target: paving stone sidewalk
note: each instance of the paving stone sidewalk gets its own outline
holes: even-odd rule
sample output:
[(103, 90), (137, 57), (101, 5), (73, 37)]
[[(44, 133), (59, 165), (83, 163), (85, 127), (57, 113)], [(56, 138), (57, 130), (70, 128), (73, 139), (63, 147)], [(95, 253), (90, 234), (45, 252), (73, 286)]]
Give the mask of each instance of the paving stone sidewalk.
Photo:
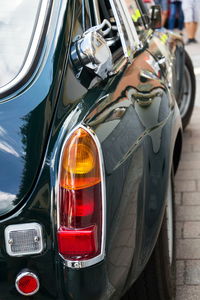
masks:
[(175, 179), (176, 191), (176, 227), (177, 249), (177, 293), (176, 300), (200, 300), (200, 107), (196, 106), (190, 123), (184, 134), (183, 151), (181, 161), (178, 172)]

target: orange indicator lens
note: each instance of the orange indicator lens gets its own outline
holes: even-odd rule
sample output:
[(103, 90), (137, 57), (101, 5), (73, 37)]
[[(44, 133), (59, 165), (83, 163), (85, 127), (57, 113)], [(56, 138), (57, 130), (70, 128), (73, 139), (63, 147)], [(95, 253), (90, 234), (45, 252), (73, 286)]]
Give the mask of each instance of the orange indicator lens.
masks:
[(93, 139), (87, 131), (81, 128), (80, 128), (74, 132), (67, 142), (65, 146), (62, 158), (62, 164), (60, 184), (63, 188), (77, 190), (75, 189), (80, 189), (92, 186), (100, 182), (100, 174), (98, 153), (97, 148)]

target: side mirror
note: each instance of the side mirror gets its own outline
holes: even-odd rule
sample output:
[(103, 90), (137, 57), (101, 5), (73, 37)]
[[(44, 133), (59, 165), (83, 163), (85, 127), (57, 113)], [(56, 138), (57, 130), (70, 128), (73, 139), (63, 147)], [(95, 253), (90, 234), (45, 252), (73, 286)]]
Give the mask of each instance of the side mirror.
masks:
[(149, 23), (150, 28), (154, 29), (158, 29), (162, 27), (161, 16), (161, 9), (160, 5), (153, 5), (150, 10), (150, 25)]
[[(99, 79), (103, 80), (108, 77), (113, 70), (112, 55), (109, 47), (104, 37), (104, 36), (108, 34), (111, 28), (110, 23), (105, 19), (102, 24), (91, 28), (87, 31), (81, 36), (72, 44), (71, 51), (71, 59), (76, 77), (80, 80), (81, 84), (88, 88), (95, 77), (99, 78)], [(103, 31), (104, 26), (109, 27)]]

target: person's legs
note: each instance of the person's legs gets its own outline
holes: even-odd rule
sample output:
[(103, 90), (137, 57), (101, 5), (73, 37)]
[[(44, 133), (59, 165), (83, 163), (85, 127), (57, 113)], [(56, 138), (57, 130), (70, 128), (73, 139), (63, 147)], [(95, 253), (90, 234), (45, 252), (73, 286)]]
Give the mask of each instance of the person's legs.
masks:
[(198, 22), (194, 22), (194, 36), (196, 36), (196, 34), (198, 27)]
[(200, 14), (199, 11), (199, 0), (194, 0), (193, 10), (193, 14), (194, 30), (194, 38), (195, 40), (197, 29), (198, 29), (199, 15)]
[(176, 12), (177, 6), (176, 8), (176, 3), (171, 3), (169, 7), (170, 9), (169, 22), (169, 26), (168, 26), (170, 30), (173, 30), (175, 26)]
[(199, 14), (199, 8), (196, 1), (193, 2), (192, 11), (192, 22), (186, 23), (186, 29), (188, 36), (188, 40), (189, 44), (190, 42), (195, 43), (197, 42), (196, 39), (195, 39), (198, 26)]
[(193, 5), (192, 1), (187, 1), (189, 2), (183, 2), (183, 11), (185, 19), (185, 26), (188, 39), (188, 42), (186, 43), (192, 43), (194, 39), (194, 30), (193, 13)]
[(184, 27), (184, 16), (182, 8), (182, 4), (181, 2), (177, 2), (177, 9), (176, 7), (178, 14), (178, 29), (182, 31)]
[(195, 35), (196, 26), (194, 26), (194, 22), (186, 22), (185, 25), (186, 30), (189, 41), (190, 40), (194, 39)]
[(168, 15), (168, 11), (162, 11), (162, 16), (161, 14), (162, 20), (161, 19), (162, 22), (162, 27), (164, 27), (166, 23)]
[(162, 26), (164, 26), (167, 20), (168, 14), (168, 0), (161, 0), (162, 14)]

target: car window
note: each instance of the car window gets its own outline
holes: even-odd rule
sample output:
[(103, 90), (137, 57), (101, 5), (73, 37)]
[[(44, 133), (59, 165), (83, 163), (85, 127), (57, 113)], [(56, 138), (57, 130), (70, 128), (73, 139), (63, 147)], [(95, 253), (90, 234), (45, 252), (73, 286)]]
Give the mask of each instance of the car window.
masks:
[(46, 29), (45, 25), (49, 15), (48, 13), (51, 7), (52, 1), (40, 0), (0, 0), (0, 77), (0, 91), (1, 97), (22, 82), (24, 82), (24, 78), (26, 77), (37, 57), (37, 53), (40, 48), (39, 46), (43, 35)]
[(37, 19), (38, 11), (41, 5), (41, 0), (33, 0), (29, 1), (25, 0), (16, 1), (10, 0), (0, 0), (0, 63), (0, 87), (4, 86), (14, 78), (19, 72), (23, 65), (25, 59), (29, 50), (32, 37), (35, 27)]

